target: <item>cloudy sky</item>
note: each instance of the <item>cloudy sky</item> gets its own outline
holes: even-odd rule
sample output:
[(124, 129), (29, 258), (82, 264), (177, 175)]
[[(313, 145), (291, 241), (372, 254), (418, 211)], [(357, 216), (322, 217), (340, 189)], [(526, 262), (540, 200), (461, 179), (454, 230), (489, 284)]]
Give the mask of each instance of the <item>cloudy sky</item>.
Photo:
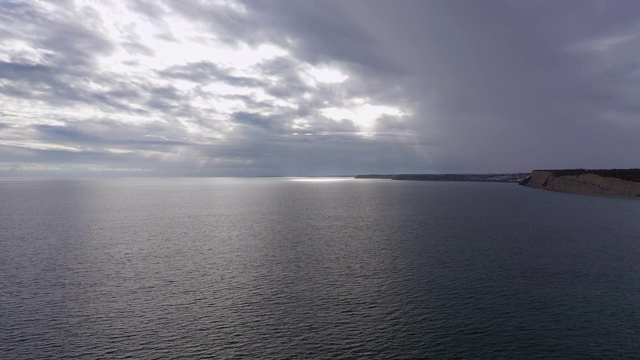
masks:
[(0, 0), (0, 176), (149, 175), (207, 176), (308, 176), (368, 173), (451, 173), (528, 171), (535, 168), (611, 167), (640, 167), (640, 1), (541, 0), (319, 1), (78, 0), (30, 1)]

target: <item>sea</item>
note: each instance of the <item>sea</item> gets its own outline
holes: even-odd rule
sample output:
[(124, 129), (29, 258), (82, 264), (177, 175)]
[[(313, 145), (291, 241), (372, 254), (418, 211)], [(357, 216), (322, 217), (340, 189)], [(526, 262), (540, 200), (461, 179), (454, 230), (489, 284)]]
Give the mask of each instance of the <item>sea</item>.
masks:
[(384, 359), (640, 359), (640, 200), (559, 193), (502, 183), (400, 181), (340, 178), (126, 178), (118, 179), (0, 179), (0, 359)]

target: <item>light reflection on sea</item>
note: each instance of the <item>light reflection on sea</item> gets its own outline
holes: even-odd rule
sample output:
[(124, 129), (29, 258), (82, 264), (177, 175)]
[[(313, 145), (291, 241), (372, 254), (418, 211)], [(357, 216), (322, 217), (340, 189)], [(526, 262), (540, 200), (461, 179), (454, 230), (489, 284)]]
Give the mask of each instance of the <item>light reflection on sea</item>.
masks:
[(322, 358), (606, 358), (639, 358), (640, 282), (640, 201), (535, 191), (512, 184), (495, 184), (336, 179), (323, 181), (270, 178), (250, 179), (141, 179), (0, 181), (0, 358), (223, 358), (227, 357)]

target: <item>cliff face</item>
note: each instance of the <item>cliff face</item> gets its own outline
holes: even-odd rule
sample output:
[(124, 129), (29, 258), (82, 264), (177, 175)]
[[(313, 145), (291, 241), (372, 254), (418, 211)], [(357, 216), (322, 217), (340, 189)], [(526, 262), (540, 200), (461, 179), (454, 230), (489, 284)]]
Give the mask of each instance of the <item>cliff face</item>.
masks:
[(564, 192), (586, 194), (625, 197), (640, 197), (640, 182), (631, 181), (589, 173), (576, 175), (567, 175), (559, 176), (550, 171), (539, 170), (535, 170), (531, 172), (531, 177), (522, 182), (521, 184), (534, 188)]

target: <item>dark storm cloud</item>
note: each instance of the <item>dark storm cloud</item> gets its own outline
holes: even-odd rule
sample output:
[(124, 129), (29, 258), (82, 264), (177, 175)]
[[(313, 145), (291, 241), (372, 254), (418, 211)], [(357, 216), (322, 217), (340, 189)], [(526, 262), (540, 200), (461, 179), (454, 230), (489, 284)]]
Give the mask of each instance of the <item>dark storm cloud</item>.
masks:
[(366, 28), (360, 27), (355, 18), (344, 10), (340, 1), (319, 1), (297, 2), (273, 1), (246, 1), (246, 5), (257, 14), (269, 30), (268, 34), (273, 38), (282, 33), (295, 39), (293, 44), (297, 54), (300, 58), (314, 63), (338, 59), (353, 64), (373, 68), (377, 72), (402, 72), (399, 68), (389, 61), (385, 53), (380, 51), (376, 39), (369, 35)]
[(388, 59), (387, 55), (379, 49), (375, 38), (355, 22), (352, 14), (346, 13), (340, 1), (318, 1), (298, 2), (276, 1), (242, 1), (248, 12), (239, 12), (223, 9), (218, 5), (189, 0), (178, 2), (168, 2), (171, 9), (194, 21), (200, 22), (233, 44), (243, 41), (254, 44), (266, 41), (294, 48), (297, 58), (314, 63), (338, 59), (350, 65), (370, 68), (379, 73), (402, 73), (401, 69)]
[[(605, 117), (612, 110), (630, 109), (629, 96), (638, 90), (637, 78), (629, 74), (635, 66), (621, 63), (619, 56), (627, 52), (638, 54), (638, 46), (632, 42), (597, 50), (592, 46), (599, 41), (616, 41), (608, 38), (619, 34), (630, 35), (637, 41), (637, 30), (632, 20), (638, 18), (635, 4), (628, 2), (611, 3), (581, 2), (568, 5), (556, 2), (514, 2), (432, 1), (428, 2), (406, 2), (399, 6), (390, 2), (347, 2), (347, 8), (380, 39), (380, 49), (384, 48), (412, 75), (410, 80), (402, 82), (409, 96), (421, 101), (412, 124), (416, 133), (428, 135), (439, 143), (450, 163), (461, 163), (460, 170), (517, 169), (526, 170), (531, 167), (576, 166), (634, 166), (636, 161), (627, 155), (637, 151), (636, 145), (629, 141), (628, 130), (638, 134), (638, 123), (618, 128)], [(596, 21), (597, 30), (589, 29), (591, 21)], [(607, 59), (606, 64), (599, 64), (601, 56)], [(612, 146), (622, 140), (624, 145)]]

